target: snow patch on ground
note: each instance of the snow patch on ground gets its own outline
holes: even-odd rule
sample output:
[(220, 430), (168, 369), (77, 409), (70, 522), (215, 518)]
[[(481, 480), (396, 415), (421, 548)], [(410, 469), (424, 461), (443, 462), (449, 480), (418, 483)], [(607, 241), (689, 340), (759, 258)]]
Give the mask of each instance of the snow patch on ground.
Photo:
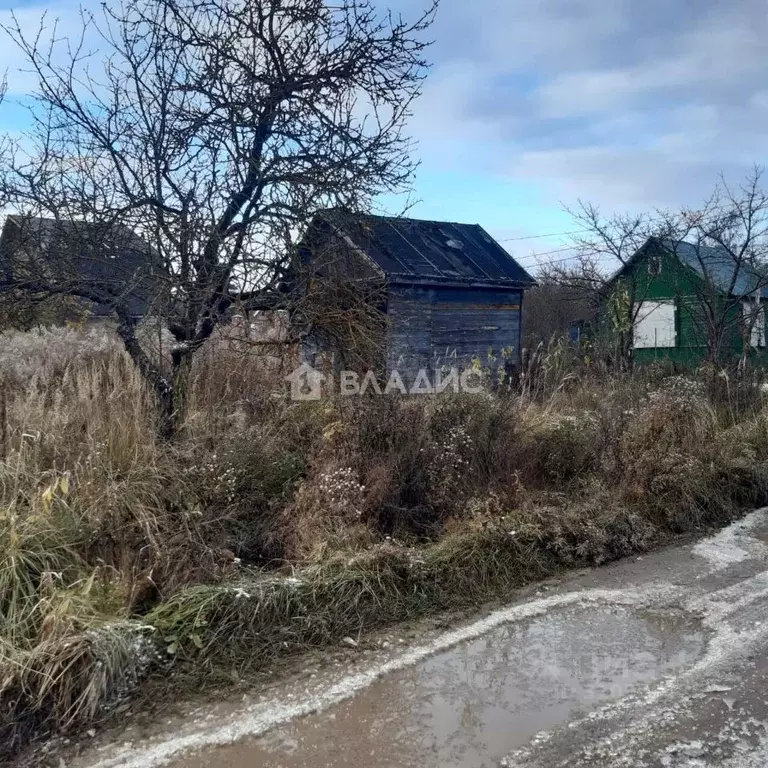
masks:
[(722, 763), (722, 768), (765, 768), (768, 764), (768, 736), (762, 739), (757, 747), (752, 749), (746, 754), (737, 755)]
[[(591, 739), (589, 746), (572, 755), (568, 764), (572, 768), (590, 765), (630, 766), (636, 768), (647, 763), (638, 763), (635, 758), (641, 745), (659, 728), (679, 722), (698, 706), (696, 696), (700, 692), (721, 692), (731, 689), (726, 683), (734, 664), (744, 661), (752, 654), (764, 652), (766, 636), (763, 626), (731, 626), (750, 606), (762, 603), (768, 596), (768, 570), (733, 585), (705, 594), (684, 597), (678, 604), (686, 611), (700, 616), (703, 624), (711, 633), (705, 655), (684, 672), (669, 677), (657, 685), (607, 704), (568, 724), (570, 730), (589, 729), (594, 722), (623, 723), (609, 728), (609, 734)], [(696, 752), (700, 746), (698, 742), (690, 744), (674, 743), (668, 751), (656, 757), (665, 768), (699, 768), (712, 764), (702, 761)], [(554, 739), (558, 731), (540, 734), (527, 746), (512, 752), (505, 759), (508, 766), (541, 766), (539, 748)], [(731, 768), (766, 768), (768, 762), (739, 762), (726, 763)]]
[(716, 570), (721, 570), (735, 564), (759, 555), (766, 550), (766, 545), (760, 541), (750, 537), (750, 533), (757, 527), (761, 525), (768, 525), (768, 508), (762, 508), (748, 515), (743, 519), (732, 524), (714, 536), (700, 542), (693, 547), (693, 553), (706, 559)]

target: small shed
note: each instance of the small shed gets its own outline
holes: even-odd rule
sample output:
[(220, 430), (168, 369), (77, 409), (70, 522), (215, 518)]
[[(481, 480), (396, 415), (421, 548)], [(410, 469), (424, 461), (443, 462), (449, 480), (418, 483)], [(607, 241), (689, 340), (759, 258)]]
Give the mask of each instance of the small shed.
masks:
[[(490, 369), (517, 367), (520, 362), (521, 312), (525, 290), (536, 282), (480, 225), (356, 214), (334, 208), (316, 215), (300, 245), (301, 262), (314, 274), (332, 275), (361, 286), (375, 281), (381, 285), (381, 309), (386, 315), (386, 369), (414, 375), (421, 369), (434, 372), (452, 368), (465, 369), (479, 364)], [(308, 343), (304, 350), (303, 359), (309, 363), (323, 345)]]

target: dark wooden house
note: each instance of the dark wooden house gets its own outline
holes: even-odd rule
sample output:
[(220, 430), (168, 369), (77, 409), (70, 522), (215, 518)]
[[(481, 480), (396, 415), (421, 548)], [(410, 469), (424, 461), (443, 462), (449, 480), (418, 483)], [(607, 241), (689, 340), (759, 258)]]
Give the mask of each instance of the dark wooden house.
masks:
[(71, 295), (88, 318), (97, 320), (113, 317), (116, 308), (129, 317), (139, 319), (158, 309), (158, 304), (167, 292), (167, 278), (154, 251), (144, 240), (127, 227), (123, 226), (25, 216), (8, 215), (0, 235), (0, 283), (19, 286), (33, 293), (41, 291), (44, 285), (63, 295)]
[[(422, 369), (429, 371), (482, 366), (491, 369), (516, 367), (520, 363), (521, 312), (525, 290), (536, 282), (480, 225), (476, 225), (354, 214), (334, 209), (317, 214), (300, 245), (301, 261), (314, 275), (330, 275), (361, 287), (370, 282), (381, 284), (380, 305), (386, 316), (386, 370), (412, 373)], [(314, 364), (315, 354), (325, 351), (322, 342), (309, 340), (304, 349), (304, 361)]]

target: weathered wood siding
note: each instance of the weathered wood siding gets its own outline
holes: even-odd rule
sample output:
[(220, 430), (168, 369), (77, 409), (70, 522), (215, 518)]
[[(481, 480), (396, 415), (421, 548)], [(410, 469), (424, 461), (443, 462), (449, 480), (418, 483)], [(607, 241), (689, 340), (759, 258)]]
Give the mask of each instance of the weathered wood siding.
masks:
[(388, 370), (395, 369), (413, 374), (421, 368), (433, 371), (446, 367), (469, 368), (477, 358), (483, 366), (496, 367), (507, 362), (519, 365), (522, 292), (518, 290), (408, 286), (390, 286), (387, 311), (389, 322)]

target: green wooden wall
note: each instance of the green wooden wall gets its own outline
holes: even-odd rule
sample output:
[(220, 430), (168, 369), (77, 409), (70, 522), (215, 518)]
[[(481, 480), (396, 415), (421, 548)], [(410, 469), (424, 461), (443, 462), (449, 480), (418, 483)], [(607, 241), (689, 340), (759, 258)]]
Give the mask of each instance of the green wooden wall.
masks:
[[(636, 301), (675, 300), (676, 346), (661, 348), (641, 348), (633, 350), (634, 360), (640, 363), (658, 360), (666, 360), (686, 366), (694, 366), (703, 362), (707, 356), (706, 335), (705, 326), (701, 317), (702, 309), (699, 297), (704, 286), (703, 279), (668, 252), (663, 251), (652, 255), (660, 260), (660, 271), (654, 275), (648, 272), (650, 254), (629, 266), (623, 278), (618, 278), (627, 286), (635, 285)], [(742, 354), (743, 345), (740, 328), (741, 305), (737, 304), (729, 310), (732, 316), (723, 353), (723, 357), (738, 357)], [(753, 350), (752, 355), (768, 359), (768, 351), (765, 347)]]

